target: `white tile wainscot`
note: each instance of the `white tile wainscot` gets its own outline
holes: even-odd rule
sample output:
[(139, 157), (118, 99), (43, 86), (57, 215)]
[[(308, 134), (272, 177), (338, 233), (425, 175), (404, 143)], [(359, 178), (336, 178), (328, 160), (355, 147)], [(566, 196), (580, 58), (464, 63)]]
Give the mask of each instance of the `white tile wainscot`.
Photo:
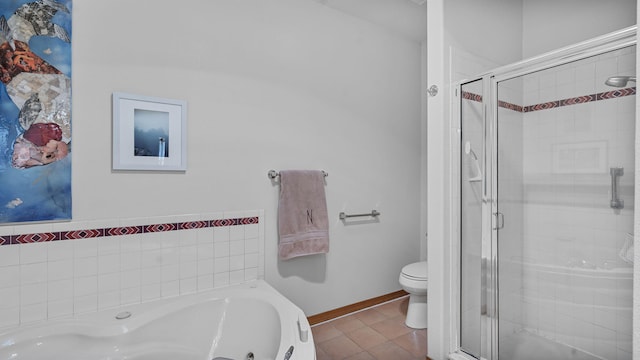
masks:
[(250, 210), (205, 214), (61, 223), (0, 226), (0, 292), (0, 328), (13, 326), (97, 311), (129, 304), (134, 304), (192, 293), (251, 280), (264, 278), (264, 210)]

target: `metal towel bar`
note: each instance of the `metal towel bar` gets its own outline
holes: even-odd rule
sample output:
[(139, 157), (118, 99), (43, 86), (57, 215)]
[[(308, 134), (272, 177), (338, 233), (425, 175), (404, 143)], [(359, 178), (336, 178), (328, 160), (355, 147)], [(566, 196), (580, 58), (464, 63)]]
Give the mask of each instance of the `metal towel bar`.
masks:
[(342, 220), (353, 217), (364, 217), (368, 216), (372, 217), (376, 217), (380, 215), (380, 214), (381, 213), (374, 209), (370, 213), (356, 214), (345, 214), (344, 212), (340, 212), (339, 214), (339, 218)]
[[(277, 171), (273, 170), (269, 170), (267, 176), (268, 174), (268, 178), (273, 179), (277, 178), (280, 174)], [(328, 173), (323, 170), (322, 171), (322, 172), (325, 178), (326, 177), (328, 176)]]

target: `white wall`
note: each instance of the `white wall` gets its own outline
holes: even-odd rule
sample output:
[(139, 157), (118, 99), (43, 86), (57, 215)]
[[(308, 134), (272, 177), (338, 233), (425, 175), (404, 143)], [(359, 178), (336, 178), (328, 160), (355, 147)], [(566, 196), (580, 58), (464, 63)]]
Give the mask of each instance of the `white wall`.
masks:
[[(428, 327), (429, 331), (428, 342), (428, 357), (435, 359), (444, 359), (449, 349), (449, 323), (451, 298), (449, 294), (452, 289), (449, 285), (449, 273), (446, 268), (447, 260), (447, 230), (445, 221), (447, 217), (445, 213), (447, 200), (446, 187), (449, 177), (443, 172), (447, 170), (444, 159), (441, 153), (448, 149), (442, 137), (446, 136), (445, 97), (441, 92), (441, 96), (429, 97), (427, 104), (427, 190), (427, 229), (428, 233), (427, 254), (429, 279), (428, 284)], [(427, 86), (437, 85), (440, 89), (445, 89), (444, 7), (443, 0), (427, 0), (427, 81)]]
[[(311, 2), (286, 1), (229, 1), (192, 1), (180, 4), (179, 9), (153, 2), (86, 4), (87, 17), (83, 17), (82, 3), (76, 4), (76, 50), (74, 95), (78, 93), (76, 119), (90, 118), (102, 104), (104, 124), (109, 125), (108, 109), (104, 109), (111, 91), (121, 90), (186, 99), (189, 103), (189, 170), (183, 176), (165, 176), (156, 189), (144, 190), (139, 175), (107, 174), (106, 179), (115, 189), (130, 188), (108, 199), (115, 204), (127, 201), (135, 193), (141, 206), (125, 210), (125, 216), (164, 212), (180, 213), (216, 209), (266, 209), (266, 279), (312, 314), (398, 289), (397, 274), (402, 265), (418, 258), (418, 207), (420, 99), (420, 44), (393, 36), (381, 29)], [(265, 177), (267, 169), (318, 168), (328, 171), (327, 187), (329, 214), (335, 218), (331, 223), (331, 254), (279, 263), (276, 259), (277, 232), (275, 226), (278, 188)], [(382, 212), (379, 223), (345, 226), (336, 219), (338, 211), (361, 212), (376, 208)], [(82, 184), (92, 186), (92, 181), (78, 183), (76, 214), (100, 217), (101, 213), (90, 204), (101, 202), (100, 195), (84, 200)], [(167, 208), (153, 204), (157, 189), (191, 189), (166, 195)], [(89, 140), (91, 136), (83, 136), (82, 120), (76, 120), (76, 138)], [(91, 174), (109, 171), (104, 162)], [(353, 282), (362, 279), (362, 286), (354, 290)], [(117, 28), (110, 27), (111, 19), (119, 19)], [(153, 16), (146, 15), (150, 6), (154, 8)], [(105, 211), (121, 212), (118, 206)]]
[[(420, 259), (420, 89), (421, 53), (420, 44), (311, 1), (289, 0), (217, 1), (193, 0), (171, 3), (148, 0), (99, 2), (76, 0), (73, 11), (73, 222), (116, 218), (123, 219), (264, 208), (265, 219), (265, 279), (303, 308), (308, 315), (314, 314), (400, 289), (397, 278), (402, 265)], [(114, 90), (188, 101), (188, 170), (184, 173), (115, 173), (111, 171), (111, 95)], [(285, 262), (277, 261), (276, 209), (279, 187), (267, 178), (267, 171), (291, 168), (323, 169), (329, 173), (326, 187), (330, 224), (331, 249), (328, 255), (301, 258)], [(379, 222), (362, 222), (346, 225), (338, 220), (338, 212), (361, 213), (375, 208), (381, 212)]]
[(524, 58), (530, 57), (583, 41), (636, 24), (636, 0), (611, 0), (607, 1), (593, 0), (523, 0), (523, 11), (522, 22), (523, 28), (522, 49)]
[[(522, 59), (521, 48), (517, 45), (521, 44), (523, 37), (522, 16), (523, 8), (522, 1), (502, 0), (477, 1), (469, 0), (456, 0), (454, 1), (445, 1), (445, 23), (446, 29), (445, 34), (447, 41), (446, 48), (462, 50), (468, 53), (474, 54), (499, 65), (507, 64)], [(490, 69), (485, 67), (485, 71)]]

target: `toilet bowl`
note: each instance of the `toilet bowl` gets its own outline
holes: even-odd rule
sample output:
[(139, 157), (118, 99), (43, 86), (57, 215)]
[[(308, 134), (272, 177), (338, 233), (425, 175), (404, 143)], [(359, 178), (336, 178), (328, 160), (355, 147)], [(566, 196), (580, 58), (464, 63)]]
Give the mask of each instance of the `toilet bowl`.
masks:
[(427, 261), (422, 261), (406, 265), (403, 267), (399, 278), (399, 282), (403, 289), (410, 294), (409, 302), (405, 324), (409, 327), (416, 329), (422, 329), (427, 328), (427, 284), (428, 280), (427, 271)]

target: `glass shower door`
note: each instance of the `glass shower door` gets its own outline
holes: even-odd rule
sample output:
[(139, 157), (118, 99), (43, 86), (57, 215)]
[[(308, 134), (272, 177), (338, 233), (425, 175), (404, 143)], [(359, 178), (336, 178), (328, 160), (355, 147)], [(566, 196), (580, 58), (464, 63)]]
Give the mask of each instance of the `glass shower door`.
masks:
[(483, 79), (461, 85), (460, 108), (461, 118), (460, 158), (460, 209), (460, 251), (461, 276), (460, 299), (460, 341), (461, 349), (468, 354), (478, 359), (482, 358), (482, 335), (483, 317), (486, 312), (486, 284), (483, 276), (482, 219), (483, 170), (484, 148), (483, 144), (484, 128)]
[(631, 359), (632, 327), (632, 272), (635, 153), (635, 45), (497, 82), (496, 134), (497, 138), (496, 172), (497, 208), (494, 233), (498, 254), (498, 354), (500, 359)]

